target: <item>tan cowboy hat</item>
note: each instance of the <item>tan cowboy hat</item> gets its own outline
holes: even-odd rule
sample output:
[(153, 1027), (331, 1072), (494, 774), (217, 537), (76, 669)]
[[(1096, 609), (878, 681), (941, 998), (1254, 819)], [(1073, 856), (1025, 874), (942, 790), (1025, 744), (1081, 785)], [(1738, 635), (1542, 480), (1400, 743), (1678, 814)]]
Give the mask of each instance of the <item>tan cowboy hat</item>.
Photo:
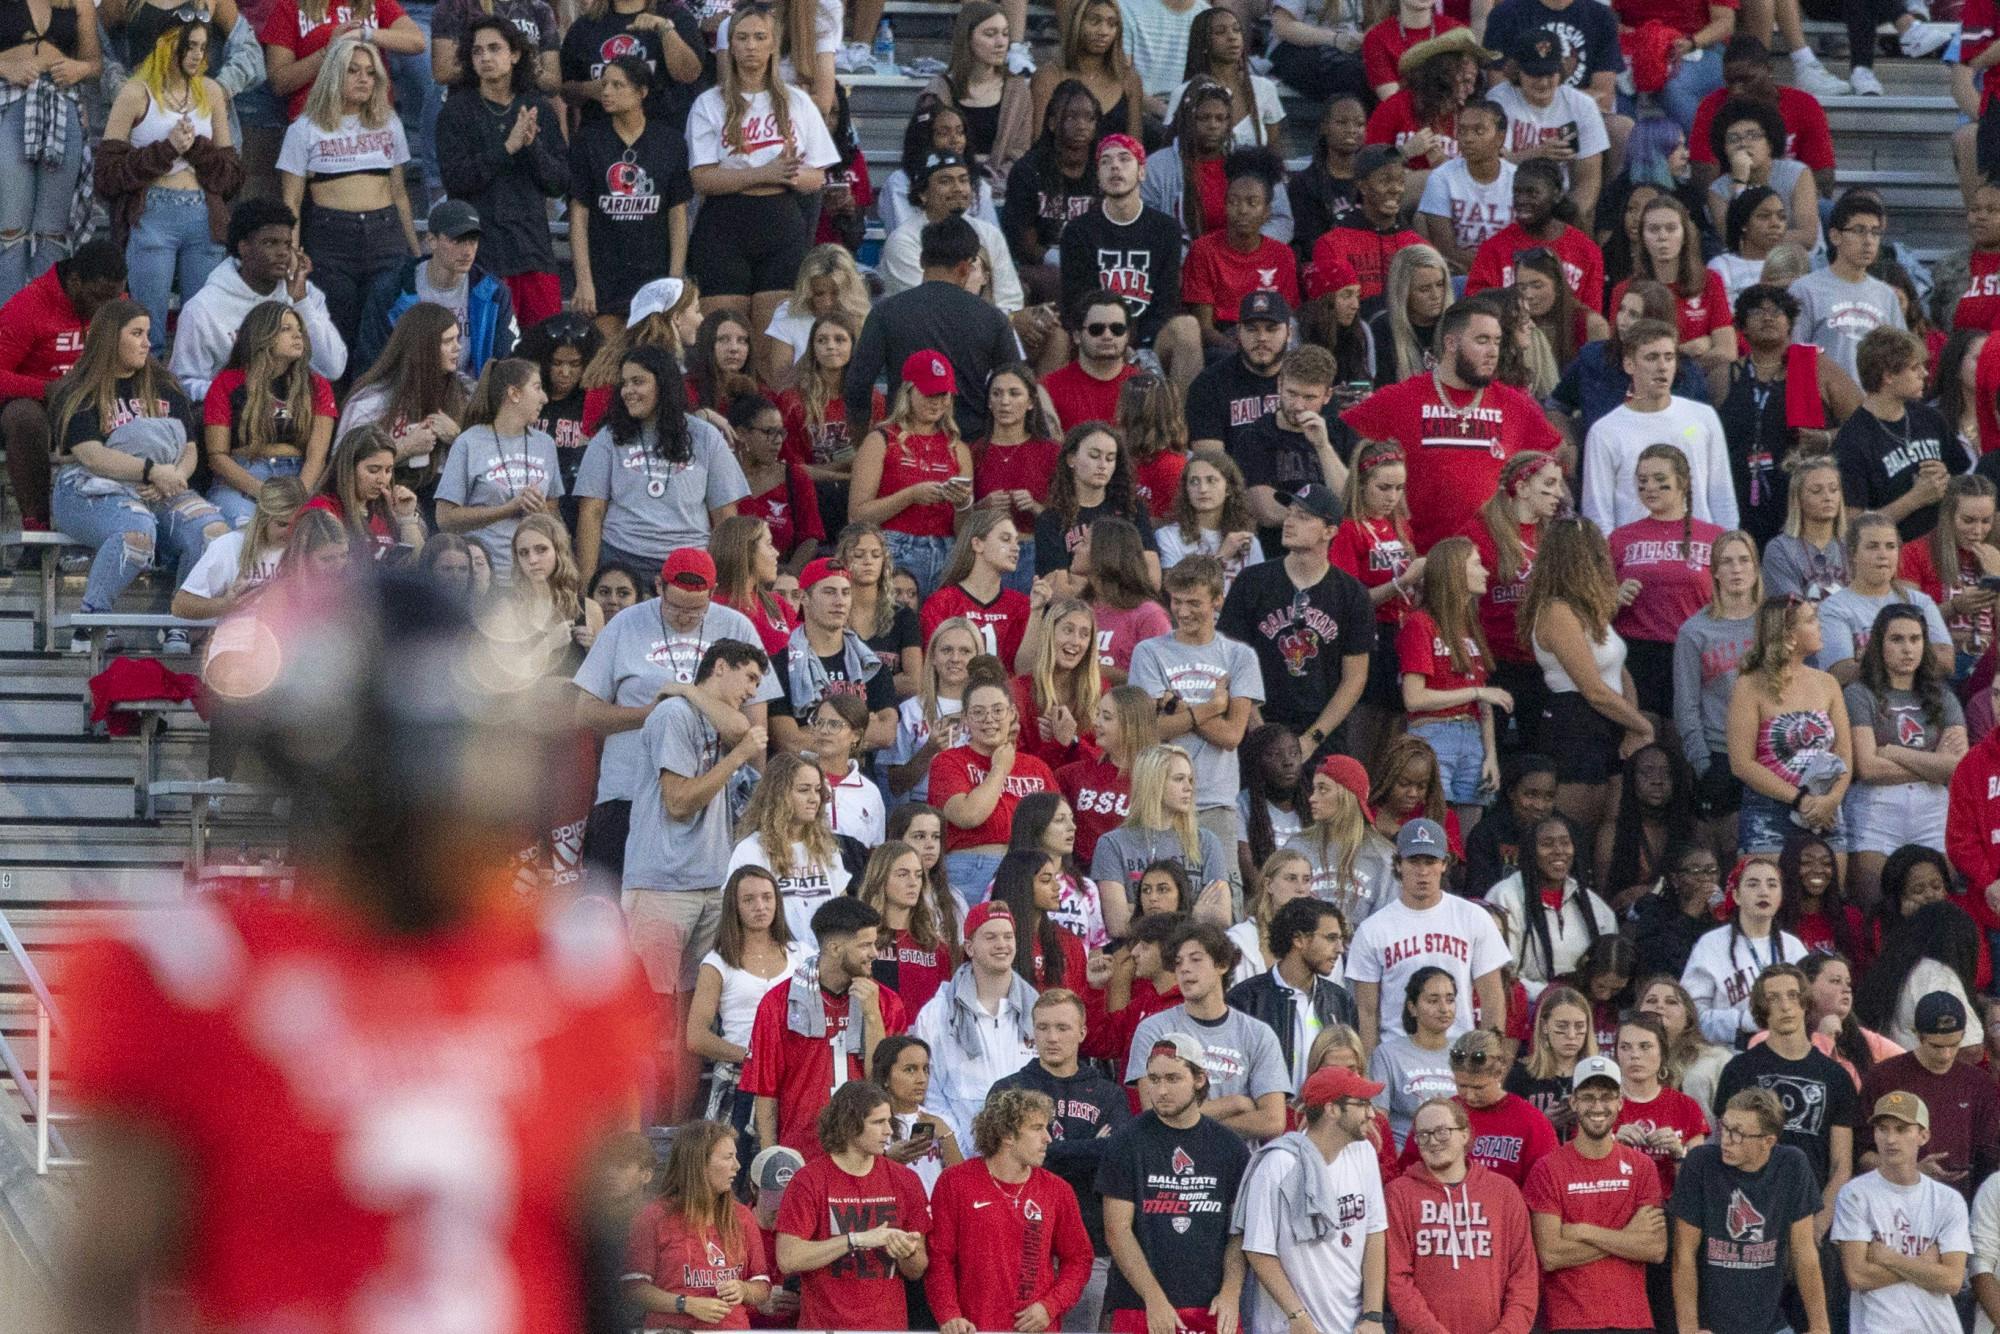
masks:
[(1469, 27), (1458, 27), (1418, 43), (1403, 54), (1398, 63), (1398, 75), (1407, 79), (1417, 67), (1438, 56), (1450, 54), (1470, 54), (1484, 65), (1500, 59), (1498, 53), (1480, 46)]

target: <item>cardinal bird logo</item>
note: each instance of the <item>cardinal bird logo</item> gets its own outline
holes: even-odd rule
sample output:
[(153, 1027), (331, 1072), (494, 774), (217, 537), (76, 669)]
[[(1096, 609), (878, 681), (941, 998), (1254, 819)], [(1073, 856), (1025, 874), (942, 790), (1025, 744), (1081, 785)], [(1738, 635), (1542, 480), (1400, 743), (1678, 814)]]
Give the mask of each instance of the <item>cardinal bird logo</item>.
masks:
[(1738, 1243), (1763, 1242), (1766, 1219), (1739, 1189), (1733, 1189), (1726, 1215), (1725, 1224), (1730, 1237)]
[(1022, 1215), (1027, 1222), (1038, 1222), (1042, 1220), (1043, 1214), (1038, 1204), (1034, 1200), (1030, 1199), (1023, 1202)]
[(1291, 675), (1297, 676), (1304, 675), (1311, 660), (1317, 656), (1318, 644), (1317, 637), (1305, 630), (1297, 629), (1281, 637), (1277, 645)]
[(1797, 761), (1809, 752), (1832, 749), (1834, 738), (1832, 724), (1825, 715), (1817, 711), (1799, 710), (1782, 714), (1772, 720), (1769, 733), (1769, 745), (1774, 758), (1789, 772), (1797, 772)]
[(1921, 747), (1925, 736), (1925, 729), (1921, 720), (1907, 713), (1899, 713), (1897, 717), (1897, 731), (1899, 744), (1908, 747), (1917, 748)]
[(1193, 1172), (1195, 1165), (1193, 1160), (1182, 1147), (1176, 1146), (1171, 1159), (1171, 1166), (1174, 1173), (1178, 1175), (1186, 1175)]
[(719, 1269), (728, 1267), (728, 1258), (724, 1252), (717, 1243), (712, 1240), (706, 1243), (707, 1258), (710, 1265)]

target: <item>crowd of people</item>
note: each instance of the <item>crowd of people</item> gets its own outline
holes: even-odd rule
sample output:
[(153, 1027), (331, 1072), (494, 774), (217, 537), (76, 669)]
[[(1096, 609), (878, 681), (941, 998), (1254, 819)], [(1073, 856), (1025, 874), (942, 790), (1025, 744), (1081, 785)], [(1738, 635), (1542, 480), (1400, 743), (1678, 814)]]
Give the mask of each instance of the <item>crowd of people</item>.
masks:
[[(965, 0), (884, 184), (873, 186), (841, 78), (866, 64), (879, 3), (223, 0), (6, 0), (0, 46), (0, 439), (21, 520), (89, 549), (82, 611), (109, 612), (147, 567), (175, 572), (167, 655), (196, 653), (213, 698), (216, 773), (256, 766), (247, 718), (322, 599), (361, 570), (407, 571), (478, 631), (468, 688), (528, 701), (565, 734), (541, 780), (559, 808), (512, 866), (531, 901), (612, 900), (647, 994), (638, 1118), (673, 1131), (664, 1161), (632, 1134), (613, 1153), (625, 1299), (646, 1327), (1184, 1331), (1972, 1331), (2000, 1320), (2000, 636), (2000, 285), (2000, 147), (1980, 84), (2000, 57), (1989, 0), (1944, 23), (1920, 6), (1842, 0), (1854, 59), (1837, 79), (1803, 40), (1800, 0), (1746, 3), (1068, 0), (1055, 47), (1030, 49), (1025, 4)], [(1820, 97), (1876, 94), (1877, 24), (1904, 55), (1952, 63), (1967, 248), (1924, 264), (1876, 190), (1842, 184)], [(78, 1086), (101, 1107), (144, 1110), (171, 1082), (101, 1032)], [(283, 1319), (283, 1291), (199, 1288), (235, 1318)], [(509, 1328), (506, 1304), (486, 1299), (419, 1328)], [(160, 1005), (208, 1006), (182, 960), (163, 963)], [(420, 1187), (370, 1176), (357, 1200)]]

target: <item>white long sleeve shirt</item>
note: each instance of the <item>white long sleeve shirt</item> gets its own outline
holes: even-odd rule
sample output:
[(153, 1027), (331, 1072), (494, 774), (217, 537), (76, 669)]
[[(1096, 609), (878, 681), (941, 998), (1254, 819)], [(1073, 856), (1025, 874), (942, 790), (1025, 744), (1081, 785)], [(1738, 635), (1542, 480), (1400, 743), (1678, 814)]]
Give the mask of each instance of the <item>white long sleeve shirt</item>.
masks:
[(278, 301), (292, 307), (300, 315), (311, 350), (311, 369), (330, 381), (339, 379), (346, 368), (348, 350), (329, 313), (323, 291), (308, 281), (305, 298), (293, 303), (283, 282), (265, 295), (251, 290), (241, 276), (237, 260), (230, 257), (216, 267), (200, 290), (182, 306), (169, 366), (191, 399), (202, 401), (212, 380), (225, 368), (238, 331), (249, 311), (261, 302)]
[(1731, 476), (1724, 433), (1713, 407), (1676, 395), (1661, 411), (1642, 414), (1626, 403), (1594, 423), (1586, 437), (1583, 454), (1584, 490), (1579, 509), (1607, 535), (1617, 527), (1648, 517), (1638, 498), (1634, 479), (1638, 456), (1648, 446), (1659, 443), (1676, 445), (1687, 458), (1690, 471), (1690, 503), (1693, 516), (1728, 530), (1738, 527), (1739, 513)]
[(1774, 928), (1764, 939), (1754, 939), (1727, 925), (1704, 934), (1696, 943), (1680, 980), (1694, 1002), (1702, 1033), (1712, 1042), (1728, 1045), (1758, 1028), (1751, 1016), (1750, 989), (1763, 969), (1779, 962), (1797, 962), (1808, 953), (1797, 937)]

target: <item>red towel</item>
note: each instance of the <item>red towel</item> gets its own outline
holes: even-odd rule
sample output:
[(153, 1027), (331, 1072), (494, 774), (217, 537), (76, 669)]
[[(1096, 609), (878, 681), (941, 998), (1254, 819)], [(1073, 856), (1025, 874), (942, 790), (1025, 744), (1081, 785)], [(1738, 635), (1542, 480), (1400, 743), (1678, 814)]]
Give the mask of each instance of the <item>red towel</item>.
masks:
[(1820, 348), (1813, 344), (1793, 344), (1787, 350), (1786, 381), (1786, 425), (1794, 429), (1825, 429), (1827, 423), (1817, 378)]
[(105, 723), (109, 736), (132, 736), (138, 732), (138, 719), (131, 715), (111, 712), (115, 704), (134, 702), (192, 702), (200, 716), (205, 719), (209, 716), (205, 691), (199, 676), (171, 671), (156, 659), (138, 659), (122, 656), (115, 659), (89, 683), (92, 700), (90, 723)]
[(1680, 30), (1658, 20), (1648, 20), (1635, 28), (1620, 34), (1619, 41), (1631, 70), (1635, 90), (1639, 93), (1658, 93), (1672, 75), (1675, 63), (1670, 54), (1673, 44), (1686, 36)]

